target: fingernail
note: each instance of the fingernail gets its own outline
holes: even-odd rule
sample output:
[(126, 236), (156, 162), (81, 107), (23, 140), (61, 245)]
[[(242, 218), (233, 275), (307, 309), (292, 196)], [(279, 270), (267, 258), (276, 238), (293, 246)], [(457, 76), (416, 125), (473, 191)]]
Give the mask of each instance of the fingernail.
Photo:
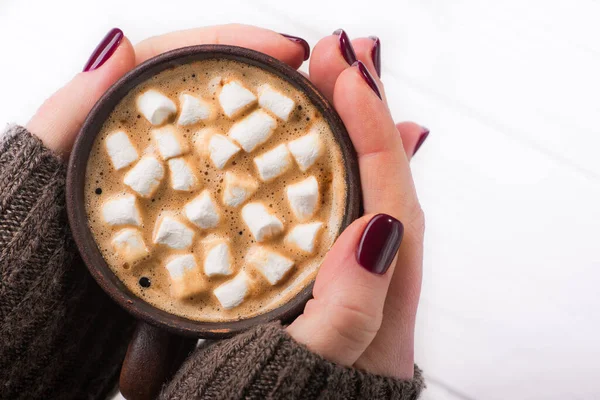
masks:
[(83, 72), (92, 71), (102, 66), (113, 54), (119, 46), (124, 36), (122, 31), (117, 28), (112, 28), (98, 45), (88, 60), (83, 69)]
[(357, 250), (356, 257), (358, 263), (367, 270), (373, 273), (382, 275), (388, 270), (399, 248), (402, 241), (404, 231), (403, 224), (395, 218), (385, 214), (376, 214), (369, 222), (363, 233)]
[(281, 35), (290, 40), (293, 42), (300, 44), (303, 48), (304, 52), (304, 61), (308, 60), (308, 59), (310, 55), (310, 47), (307, 41), (299, 37), (294, 36), (282, 33), (280, 33)]
[(422, 132), (420, 137), (416, 144), (413, 153), (413, 157), (415, 153), (416, 154), (419, 149), (423, 144), (429, 135), (430, 134), (430, 130), (428, 128), (424, 127), (422, 127)]
[(361, 61), (357, 61), (352, 64), (353, 68), (354, 66), (358, 67), (358, 69), (361, 75), (366, 82), (377, 95), (382, 100), (382, 96), (378, 87), (374, 79), (371, 74), (366, 67)]
[(376, 36), (370, 36), (368, 37), (374, 41), (374, 43), (371, 52), (371, 57), (378, 76), (381, 77), (381, 43), (380, 39)]
[(351, 65), (357, 61), (357, 58), (349, 37), (343, 29), (338, 29), (332, 33), (339, 36), (339, 46), (342, 54), (346, 62)]

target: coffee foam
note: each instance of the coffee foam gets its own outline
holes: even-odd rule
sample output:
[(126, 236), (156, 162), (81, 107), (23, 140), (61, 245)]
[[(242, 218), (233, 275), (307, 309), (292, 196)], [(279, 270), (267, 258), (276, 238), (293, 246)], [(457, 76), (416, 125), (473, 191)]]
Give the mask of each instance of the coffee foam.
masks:
[[(307, 98), (290, 84), (256, 67), (228, 60), (210, 60), (184, 65), (160, 73), (137, 87), (118, 104), (104, 125), (95, 143), (88, 163), (85, 194), (90, 227), (102, 254), (111, 268), (132, 292), (151, 304), (168, 312), (194, 320), (211, 321), (223, 321), (247, 318), (269, 311), (288, 301), (313, 280), (325, 254), (332, 244), (338, 232), (345, 208), (345, 183), (341, 152), (327, 124)], [(151, 198), (137, 198), (143, 222), (140, 228), (145, 243), (152, 245), (152, 232), (156, 221), (160, 215), (173, 215), (181, 221), (188, 222), (183, 212), (184, 206), (198, 196), (203, 190), (208, 189), (220, 206), (221, 220), (219, 227), (204, 230), (195, 228), (191, 223), (186, 224), (195, 230), (195, 239), (190, 249), (178, 251), (164, 246), (153, 246), (149, 257), (132, 266), (121, 259), (112, 249), (110, 242), (119, 227), (109, 228), (102, 222), (101, 213), (102, 204), (110, 197), (124, 192), (123, 179), (130, 167), (118, 171), (114, 170), (104, 144), (107, 135), (117, 130), (124, 130), (141, 154), (158, 153), (150, 131), (154, 128), (137, 110), (135, 104), (137, 95), (149, 89), (156, 89), (175, 101), (179, 108), (178, 95), (184, 92), (203, 98), (215, 108), (217, 114), (211, 121), (183, 127), (174, 124), (179, 113), (172, 114), (166, 124), (172, 124), (192, 150), (185, 156), (196, 169), (199, 181), (198, 189), (190, 192), (176, 192), (171, 189), (169, 179), (164, 179)], [(240, 152), (230, 160), (223, 170), (217, 170), (209, 159), (200, 156), (191, 143), (195, 133), (206, 127), (213, 127), (218, 133), (226, 134), (233, 124), (258, 109), (258, 105), (252, 106), (233, 119), (226, 117), (219, 105), (217, 93), (212, 91), (209, 81), (218, 82), (217, 77), (222, 77), (221, 83), (237, 79), (255, 93), (262, 84), (267, 84), (295, 101), (296, 105), (287, 122), (279, 120), (278, 126), (269, 140), (259, 146), (251, 153)], [(228, 207), (222, 203), (223, 181), (226, 172), (253, 176), (261, 185), (247, 202), (260, 202), (283, 221), (284, 233), (268, 242), (269, 248), (295, 261), (295, 266), (280, 284), (272, 286), (256, 271), (243, 263), (247, 249), (256, 243), (241, 217), (241, 207)], [(233, 263), (231, 276), (217, 275), (205, 278), (208, 289), (189, 298), (177, 299), (170, 296), (170, 281), (164, 265), (171, 256), (188, 252), (194, 254), (201, 266), (206, 255), (202, 240), (212, 234), (230, 239), (230, 247)], [(285, 187), (313, 174), (319, 182), (321, 206), (311, 220), (323, 222), (323, 228), (312, 256), (285, 244), (284, 239), (296, 222), (287, 202)], [(295, 164), (279, 177), (270, 182), (260, 182), (253, 159), (281, 143), (285, 143), (306, 135), (312, 129), (320, 134), (326, 151), (305, 174)], [(253, 283), (242, 304), (229, 310), (224, 310), (212, 291), (244, 270)], [(141, 277), (150, 278), (151, 287), (142, 288), (138, 282)]]

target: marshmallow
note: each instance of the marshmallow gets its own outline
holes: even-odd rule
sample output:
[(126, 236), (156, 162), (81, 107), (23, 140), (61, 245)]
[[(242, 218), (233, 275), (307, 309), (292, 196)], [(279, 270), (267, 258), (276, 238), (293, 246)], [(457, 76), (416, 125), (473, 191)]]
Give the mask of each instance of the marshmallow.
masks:
[(250, 288), (250, 280), (246, 273), (242, 271), (232, 279), (218, 286), (213, 292), (222, 306), (226, 309), (230, 309), (235, 307), (242, 303)]
[(234, 124), (229, 130), (228, 135), (241, 145), (242, 148), (247, 152), (251, 152), (259, 145), (267, 141), (271, 135), (277, 124), (276, 120), (264, 111), (259, 109), (255, 111), (242, 120)]
[(259, 271), (267, 280), (272, 285), (276, 285), (290, 270), (294, 266), (294, 261), (274, 251), (270, 250), (263, 246), (254, 245), (250, 249), (246, 255), (245, 261)]
[(231, 118), (256, 101), (256, 96), (237, 81), (231, 81), (223, 86), (219, 96), (219, 101), (223, 110), (228, 117)]
[(198, 227), (205, 229), (216, 227), (219, 223), (220, 217), (217, 207), (210, 194), (209, 190), (204, 190), (199, 196), (184, 206), (184, 212), (187, 218)]
[(309, 254), (313, 253), (318, 235), (323, 225), (321, 222), (312, 222), (314, 223), (300, 224), (295, 226), (287, 235), (285, 239), (286, 243), (304, 252)]
[(177, 123), (178, 124), (183, 126), (192, 125), (202, 120), (210, 119), (212, 112), (210, 103), (201, 98), (199, 98), (189, 94), (184, 93), (179, 96), (181, 107), (181, 111)]
[(172, 217), (168, 216), (164, 216), (158, 220), (154, 232), (153, 242), (156, 244), (163, 244), (173, 249), (185, 249), (190, 247), (192, 243), (194, 235), (194, 231), (190, 229), (184, 224)]
[(281, 119), (287, 121), (295, 105), (295, 101), (274, 89), (270, 85), (266, 84), (260, 87), (258, 91), (259, 95), (259, 106), (268, 110)]
[(249, 203), (242, 208), (242, 217), (254, 237), (258, 242), (262, 242), (282, 232), (283, 230), (283, 223), (275, 216), (269, 213), (265, 206), (260, 203)]
[(102, 208), (102, 215), (105, 222), (110, 225), (131, 225), (140, 226), (142, 222), (141, 214), (136, 204), (136, 196), (129, 194), (117, 197), (105, 202)]
[(318, 182), (314, 176), (310, 176), (310, 177), (298, 183), (290, 185), (286, 188), (286, 194), (292, 211), (296, 218), (301, 221), (307, 221), (316, 211), (319, 204), (319, 193)]
[(139, 155), (135, 147), (134, 147), (126, 133), (122, 131), (117, 131), (107, 136), (105, 143), (108, 154), (115, 169), (119, 170), (128, 166), (138, 159)]
[(210, 79), (207, 86), (208, 90), (211, 95), (215, 95), (220, 87), (222, 82), (222, 80), (221, 76), (217, 76), (211, 79)]
[(193, 254), (178, 255), (180, 256), (171, 257), (165, 267), (169, 273), (171, 282), (170, 286), (172, 295), (177, 298), (182, 299), (195, 295), (207, 289), (207, 285), (201, 274), (201, 272)]
[(161, 162), (153, 156), (145, 156), (124, 176), (124, 183), (141, 196), (146, 198), (151, 197), (159, 186), (164, 176), (164, 168)]
[(161, 125), (168, 119), (171, 114), (176, 113), (177, 109), (176, 105), (170, 98), (155, 90), (151, 89), (138, 96), (137, 101), (136, 99), (137, 108), (152, 125)]
[(182, 158), (169, 159), (168, 163), (171, 180), (171, 185), (174, 190), (181, 191), (191, 191), (196, 189), (199, 183), (196, 175), (187, 161)]
[(177, 132), (173, 126), (169, 125), (164, 127), (152, 130), (152, 134), (157, 145), (159, 153), (164, 160), (182, 155), (188, 151), (188, 147), (186, 142)]
[(111, 242), (112, 245), (116, 253), (127, 263), (134, 263), (147, 256), (149, 252), (145, 244), (141, 233), (138, 229), (132, 228), (125, 228), (116, 233)]
[(288, 147), (300, 169), (303, 172), (307, 171), (323, 153), (323, 146), (318, 131), (313, 129), (307, 134), (288, 143)]
[(281, 175), (287, 171), (292, 163), (290, 154), (285, 144), (281, 144), (259, 156), (254, 158), (254, 162), (257, 168), (260, 178), (264, 181), (269, 181)]
[(210, 277), (214, 275), (232, 275), (232, 257), (229, 246), (228, 241), (222, 238), (208, 238), (202, 241), (207, 251), (205, 253), (206, 255), (204, 261), (204, 273)]
[(219, 169), (223, 169), (227, 163), (234, 155), (240, 151), (240, 147), (235, 143), (225, 136), (220, 134), (215, 134), (210, 137), (208, 146), (209, 150), (210, 158), (215, 167)]
[(231, 172), (226, 172), (225, 175), (224, 181), (223, 202), (228, 206), (233, 207), (237, 207), (247, 200), (258, 188), (258, 182), (248, 175), (235, 174)]

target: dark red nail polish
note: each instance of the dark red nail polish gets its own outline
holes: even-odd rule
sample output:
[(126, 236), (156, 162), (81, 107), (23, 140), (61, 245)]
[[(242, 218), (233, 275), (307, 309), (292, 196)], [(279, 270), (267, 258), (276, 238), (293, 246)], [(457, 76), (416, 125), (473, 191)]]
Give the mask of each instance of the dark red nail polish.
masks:
[(88, 60), (82, 72), (92, 71), (103, 65), (114, 53), (120, 44), (124, 36), (121, 30), (117, 28), (112, 28), (98, 45)]
[(356, 257), (358, 263), (370, 272), (382, 275), (388, 270), (399, 248), (402, 241), (404, 230), (403, 224), (395, 218), (385, 214), (377, 214), (368, 223), (363, 233), (357, 250)]
[(382, 96), (378, 87), (374, 79), (371, 74), (366, 67), (361, 61), (357, 61), (351, 65), (354, 67), (354, 66), (358, 67), (358, 69), (361, 75), (366, 82), (377, 95), (382, 100)]
[(308, 60), (310, 55), (310, 47), (307, 41), (301, 38), (294, 36), (282, 33), (280, 33), (280, 34), (293, 42), (300, 44), (303, 48), (304, 52), (304, 61)]
[(430, 134), (430, 130), (428, 128), (424, 127), (422, 127), (423, 129), (420, 137), (416, 144), (413, 152), (413, 156), (414, 156)]
[(381, 77), (381, 43), (380, 39), (376, 36), (369, 36), (369, 38), (373, 40), (374, 43), (371, 52), (371, 57), (376, 71), (378, 76)]
[(340, 50), (346, 62), (351, 65), (357, 61), (357, 58), (349, 37), (343, 29), (338, 29), (332, 33), (339, 36), (339, 44)]

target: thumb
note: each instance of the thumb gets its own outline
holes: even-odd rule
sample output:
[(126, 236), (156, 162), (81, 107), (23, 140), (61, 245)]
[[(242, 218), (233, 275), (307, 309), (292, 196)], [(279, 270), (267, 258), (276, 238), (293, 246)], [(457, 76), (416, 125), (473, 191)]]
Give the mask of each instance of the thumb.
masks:
[(46, 147), (67, 157), (71, 149), (76, 136), (86, 117), (98, 99), (109, 87), (134, 66), (135, 56), (132, 45), (119, 29), (114, 28), (108, 33), (95, 50), (84, 68), (84, 72), (77, 74), (73, 79), (44, 102), (26, 126), (30, 132), (40, 138)]
[(355, 221), (342, 233), (326, 256), (317, 276), (313, 292), (314, 298), (307, 303), (303, 314), (288, 327), (289, 334), (297, 341), (304, 344), (312, 351), (331, 361), (342, 365), (351, 366), (367, 348), (377, 333), (381, 324), (383, 308), (392, 272), (386, 273), (388, 268), (396, 258), (396, 254), (401, 242), (404, 230), (401, 222), (386, 214), (378, 214), (374, 216), (365, 216)]

